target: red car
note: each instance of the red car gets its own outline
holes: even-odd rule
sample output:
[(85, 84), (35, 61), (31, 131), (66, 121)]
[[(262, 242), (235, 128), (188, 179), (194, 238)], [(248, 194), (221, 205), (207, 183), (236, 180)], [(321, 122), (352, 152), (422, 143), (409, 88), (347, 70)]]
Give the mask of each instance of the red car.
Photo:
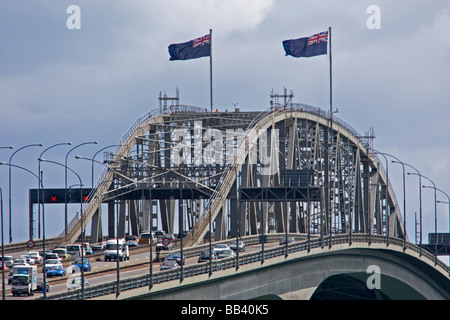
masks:
[[(0, 270), (3, 270), (3, 263), (4, 262), (0, 261)], [(11, 269), (5, 264), (4, 270), (7, 271), (8, 271)]]

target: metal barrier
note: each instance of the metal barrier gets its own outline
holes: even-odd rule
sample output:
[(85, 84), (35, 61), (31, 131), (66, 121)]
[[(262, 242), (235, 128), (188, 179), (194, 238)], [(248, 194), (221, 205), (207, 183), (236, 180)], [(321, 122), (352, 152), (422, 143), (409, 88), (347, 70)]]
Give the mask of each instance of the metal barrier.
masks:
[[(291, 253), (308, 250), (309, 249), (348, 243), (382, 243), (403, 247), (404, 243), (403, 239), (375, 235), (363, 234), (354, 234), (352, 235), (338, 235), (331, 237), (331, 243), (329, 237), (319, 239), (305, 240), (305, 235), (296, 235), (303, 241), (264, 250), (264, 258), (261, 251), (250, 253), (243, 253), (239, 254), (239, 266), (259, 261), (273, 258)], [(156, 284), (181, 278), (181, 269), (162, 271), (153, 274), (152, 278), (148, 275), (140, 276), (128, 279), (120, 280), (120, 291), (123, 291)], [(237, 257), (233, 257), (217, 260), (211, 263), (211, 269), (208, 263), (189, 266), (184, 267), (183, 278), (189, 277), (225, 269), (237, 267)], [(88, 299), (110, 294), (117, 292), (117, 281), (86, 287), (84, 293), (84, 298)], [(406, 249), (416, 252), (432, 261), (437, 265), (450, 274), (450, 268), (429, 252), (411, 243), (406, 243)], [(68, 292), (46, 296), (50, 300), (72, 300), (81, 298), (81, 289)], [(207, 245), (203, 245), (195, 248), (186, 248), (186, 255), (195, 256), (199, 251), (204, 250)], [(251, 236), (241, 238), (250, 244), (250, 241), (258, 241), (259, 236)], [(277, 234), (273, 236), (269, 234), (270, 241), (279, 240), (282, 234)]]

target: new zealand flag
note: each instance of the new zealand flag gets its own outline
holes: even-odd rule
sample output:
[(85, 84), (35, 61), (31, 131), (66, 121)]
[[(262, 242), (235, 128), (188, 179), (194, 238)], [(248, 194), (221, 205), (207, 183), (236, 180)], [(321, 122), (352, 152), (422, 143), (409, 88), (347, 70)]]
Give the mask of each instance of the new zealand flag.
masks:
[(178, 60), (185, 60), (194, 59), (207, 56), (210, 56), (211, 52), (211, 39), (209, 34), (204, 36), (184, 43), (172, 44), (168, 47), (169, 52), (171, 61)]
[(310, 57), (325, 54), (327, 54), (328, 34), (328, 30), (311, 36), (297, 39), (287, 40), (283, 41), (283, 45), (286, 55), (290, 55), (294, 57)]

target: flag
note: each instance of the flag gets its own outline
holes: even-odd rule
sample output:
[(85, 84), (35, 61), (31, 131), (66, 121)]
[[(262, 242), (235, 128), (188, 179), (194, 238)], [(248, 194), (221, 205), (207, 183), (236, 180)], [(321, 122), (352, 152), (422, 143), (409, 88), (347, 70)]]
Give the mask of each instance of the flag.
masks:
[(328, 36), (328, 31), (320, 33), (307, 37), (296, 39), (287, 40), (283, 41), (283, 45), (286, 55), (290, 55), (294, 57), (310, 57), (325, 54), (327, 54)]
[(170, 56), (170, 61), (179, 60), (185, 60), (194, 59), (211, 55), (211, 38), (209, 34), (202, 37), (183, 43), (174, 44), (170, 44), (168, 48)]

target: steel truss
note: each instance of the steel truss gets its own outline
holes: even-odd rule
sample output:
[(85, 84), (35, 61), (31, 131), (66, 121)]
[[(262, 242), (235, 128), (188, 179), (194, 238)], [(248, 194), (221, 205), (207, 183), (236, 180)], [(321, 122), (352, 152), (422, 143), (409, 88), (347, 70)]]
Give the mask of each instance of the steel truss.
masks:
[[(192, 112), (184, 111), (155, 115), (145, 120), (130, 133), (109, 163), (101, 181), (91, 194), (84, 213), (86, 221), (101, 216), (101, 202), (109, 203), (109, 236), (114, 236), (116, 222), (113, 216), (118, 215), (118, 235), (123, 236), (127, 232), (138, 235), (143, 231), (158, 227), (169, 233), (189, 232), (184, 241), (185, 246), (201, 243), (208, 230), (212, 227), (216, 241), (231, 236), (279, 232), (311, 233), (323, 236), (333, 234), (364, 233), (403, 237), (401, 217), (393, 191), (387, 184), (385, 174), (376, 155), (370, 153), (362, 138), (350, 127), (336, 118), (331, 127), (328, 115), (319, 109), (301, 104), (293, 104), (283, 110), (268, 110), (264, 112), (235, 112), (215, 113), (199, 111)], [(80, 232), (75, 226), (64, 240), (68, 242), (74, 241)], [(95, 238), (102, 234), (98, 222), (92, 222), (96, 229), (91, 231)]]

